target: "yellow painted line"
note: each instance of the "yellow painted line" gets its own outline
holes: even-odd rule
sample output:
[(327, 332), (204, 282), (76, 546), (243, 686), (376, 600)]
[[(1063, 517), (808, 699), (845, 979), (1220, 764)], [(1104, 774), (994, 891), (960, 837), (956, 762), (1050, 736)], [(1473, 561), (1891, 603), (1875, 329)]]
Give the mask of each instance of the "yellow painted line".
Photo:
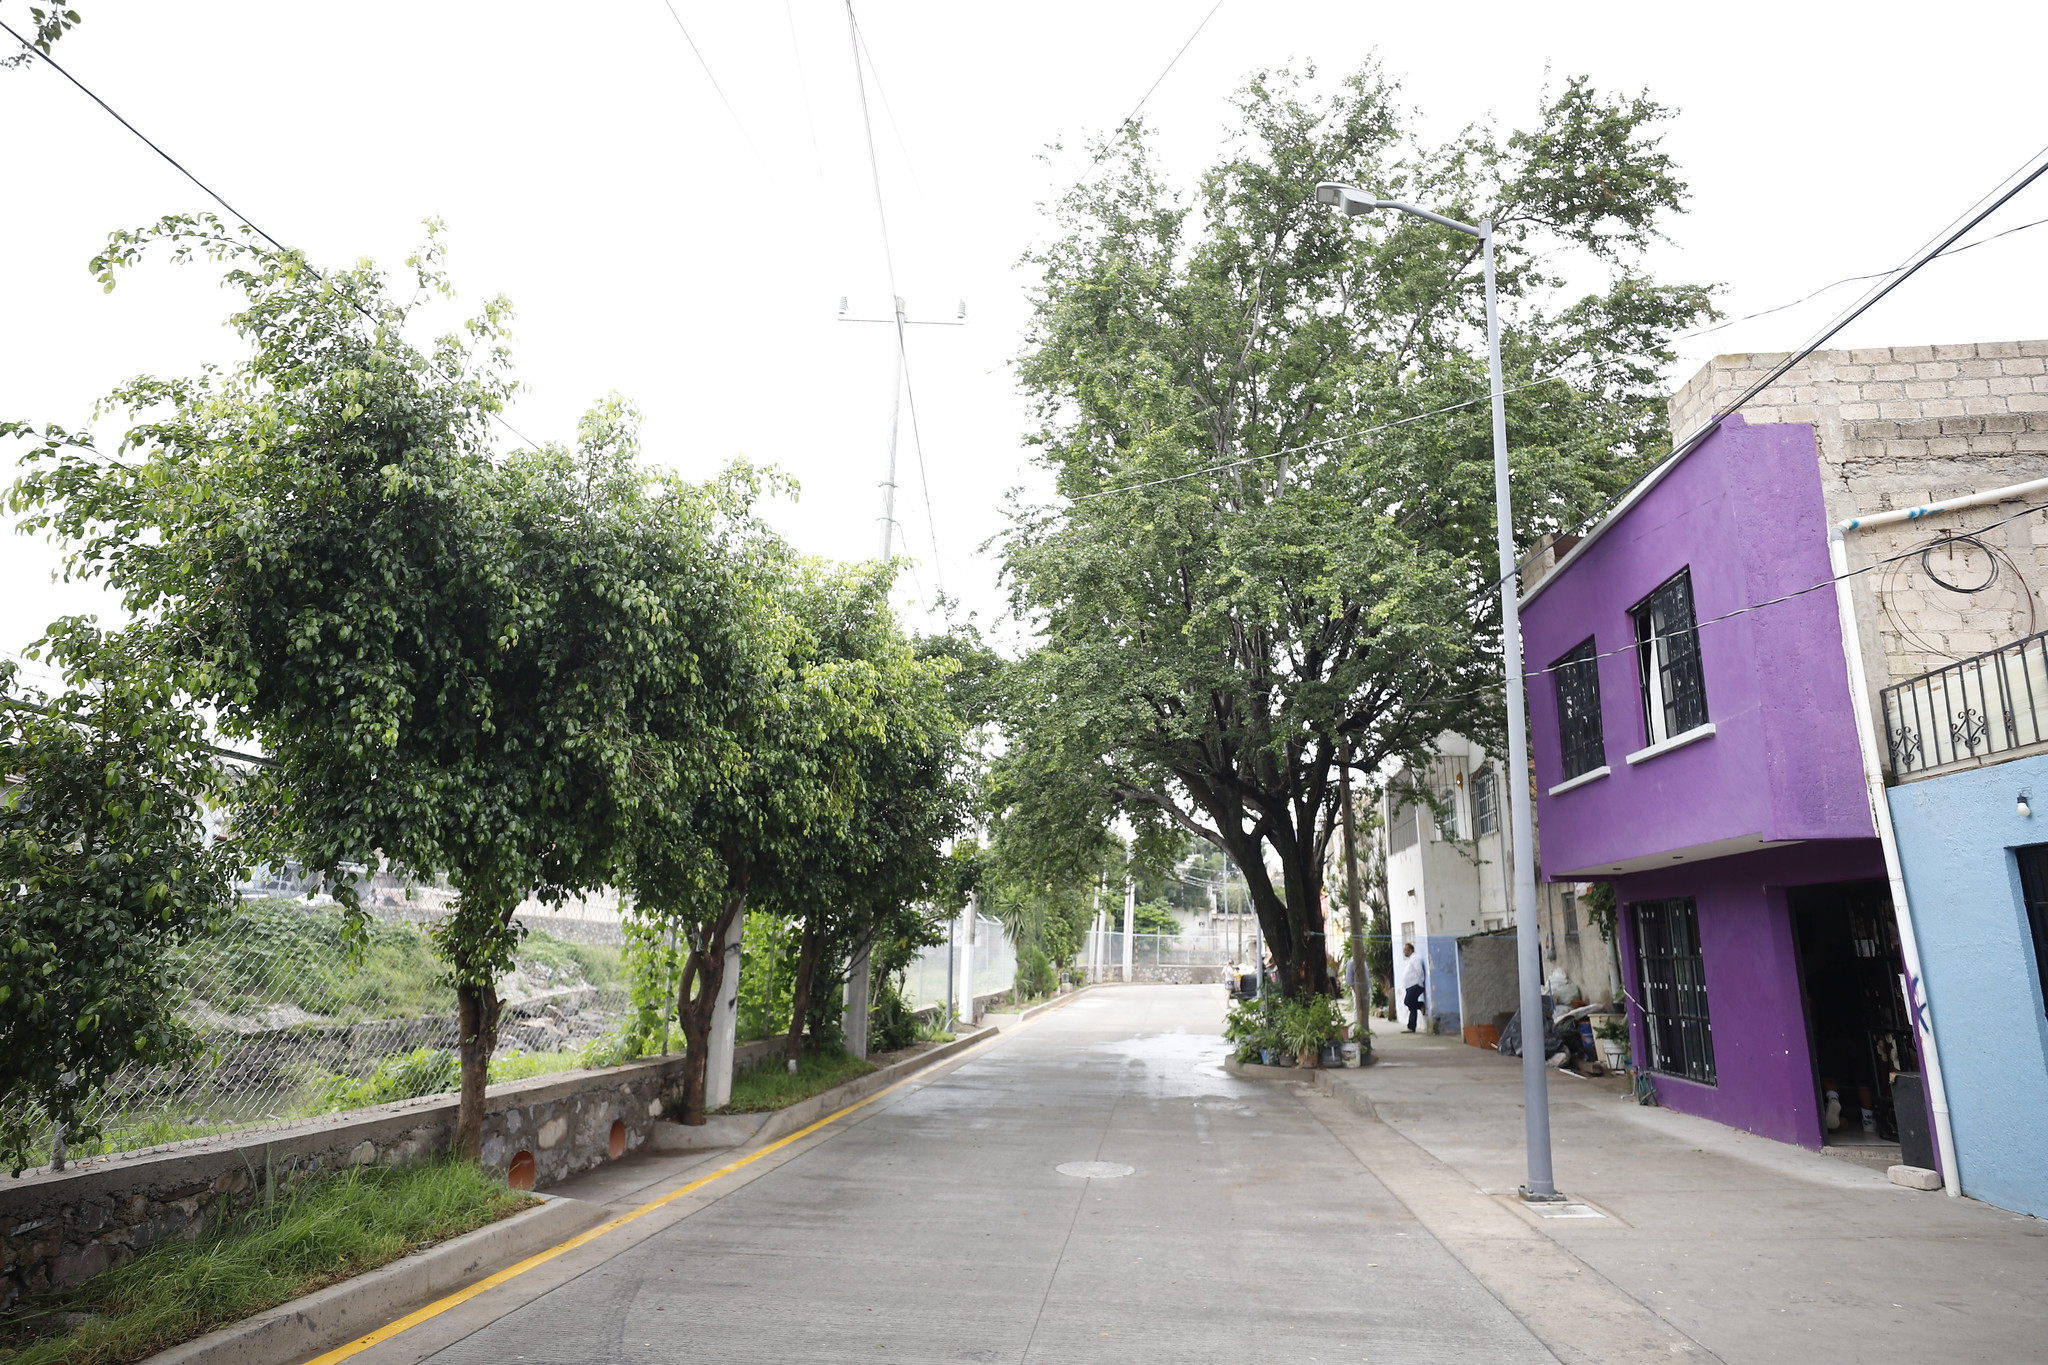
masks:
[[(798, 1141), (924, 1076), (923, 1069), (773, 1142), (752, 1153), (556, 1245), (543, 1250), (348, 1343), (308, 1360), (305, 1365), (335, 1365), (424, 1323), (504, 1283), (664, 1207)], [(1001, 1039), (999, 1033), (944, 1060), (949, 1061), (965, 1058)]]

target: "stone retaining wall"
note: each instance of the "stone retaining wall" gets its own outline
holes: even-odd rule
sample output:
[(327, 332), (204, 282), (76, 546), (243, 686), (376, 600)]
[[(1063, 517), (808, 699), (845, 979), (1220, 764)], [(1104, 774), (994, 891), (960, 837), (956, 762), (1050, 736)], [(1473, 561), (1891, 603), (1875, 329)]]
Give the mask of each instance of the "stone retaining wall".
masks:
[[(74, 1162), (65, 1172), (37, 1171), (10, 1180), (0, 1175), (0, 1311), (26, 1293), (75, 1284), (168, 1237), (192, 1237), (222, 1212), (250, 1204), (269, 1186), (309, 1173), (366, 1165), (400, 1166), (419, 1162), (448, 1148), (458, 1105), (454, 1095), (439, 1095), (332, 1115), (286, 1128), (258, 1129)], [(508, 1172), (522, 1154), (531, 1159), (533, 1187), (542, 1189), (647, 1144), (667, 1093), (681, 1081), (682, 1058), (675, 1056), (604, 1069), (561, 1073), (490, 1087), (483, 1136), (483, 1164)]]

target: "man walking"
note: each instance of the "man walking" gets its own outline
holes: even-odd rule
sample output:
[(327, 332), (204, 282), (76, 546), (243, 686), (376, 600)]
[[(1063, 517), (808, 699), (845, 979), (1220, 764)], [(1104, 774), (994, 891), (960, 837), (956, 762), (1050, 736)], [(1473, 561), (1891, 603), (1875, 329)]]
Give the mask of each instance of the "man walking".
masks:
[(1399, 980), (1408, 1016), (1406, 1031), (1416, 1033), (1419, 1014), (1424, 1007), (1426, 980), (1424, 960), (1416, 954), (1414, 943), (1405, 943), (1403, 947), (1403, 957)]

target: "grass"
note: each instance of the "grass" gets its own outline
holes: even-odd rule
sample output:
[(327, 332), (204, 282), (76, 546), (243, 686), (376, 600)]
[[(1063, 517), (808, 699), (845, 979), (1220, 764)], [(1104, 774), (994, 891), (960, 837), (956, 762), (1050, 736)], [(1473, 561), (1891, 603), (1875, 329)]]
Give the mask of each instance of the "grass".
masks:
[(782, 1109), (878, 1069), (871, 1064), (842, 1051), (804, 1054), (795, 1073), (787, 1072), (785, 1059), (779, 1056), (734, 1078), (729, 1104), (715, 1112), (724, 1114), (762, 1112)]
[[(124, 1365), (509, 1215), (534, 1201), (472, 1163), (442, 1163), (399, 1169), (368, 1168), (301, 1184), (267, 1210), (260, 1204), (193, 1240), (169, 1242), (70, 1290), (25, 1301), (0, 1318), (0, 1361), (8, 1365)], [(46, 1335), (52, 1323), (70, 1324), (60, 1335)]]

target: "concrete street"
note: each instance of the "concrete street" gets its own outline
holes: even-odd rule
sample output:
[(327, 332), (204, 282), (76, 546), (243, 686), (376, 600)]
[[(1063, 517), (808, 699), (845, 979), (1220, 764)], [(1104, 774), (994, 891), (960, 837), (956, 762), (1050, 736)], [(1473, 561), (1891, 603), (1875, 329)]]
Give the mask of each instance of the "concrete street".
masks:
[[(356, 1357), (367, 1365), (705, 1361), (1279, 1362), (1798, 1361), (1801, 1365), (1922, 1355), (1973, 1361), (2039, 1361), (2047, 1352), (2048, 1240), (2041, 1225), (1974, 1204), (1896, 1190), (1860, 1167), (1785, 1149), (1750, 1156), (1728, 1135), (1717, 1144), (1596, 1088), (1557, 1091), (1560, 1142), (1598, 1157), (1560, 1156), (1560, 1180), (1608, 1216), (1538, 1220), (1503, 1195), (1519, 1178), (1519, 1117), (1508, 1064), (1442, 1039), (1385, 1040), (1388, 1068), (1329, 1077), (1365, 1088), (1325, 1095), (1293, 1080), (1243, 1080), (1224, 1073), (1217, 987), (1103, 987), (1044, 1015), (816, 1134)], [(726, 1154), (624, 1160), (557, 1192), (629, 1209), (733, 1160)], [(1129, 1175), (1064, 1175), (1073, 1162), (1110, 1163)]]

